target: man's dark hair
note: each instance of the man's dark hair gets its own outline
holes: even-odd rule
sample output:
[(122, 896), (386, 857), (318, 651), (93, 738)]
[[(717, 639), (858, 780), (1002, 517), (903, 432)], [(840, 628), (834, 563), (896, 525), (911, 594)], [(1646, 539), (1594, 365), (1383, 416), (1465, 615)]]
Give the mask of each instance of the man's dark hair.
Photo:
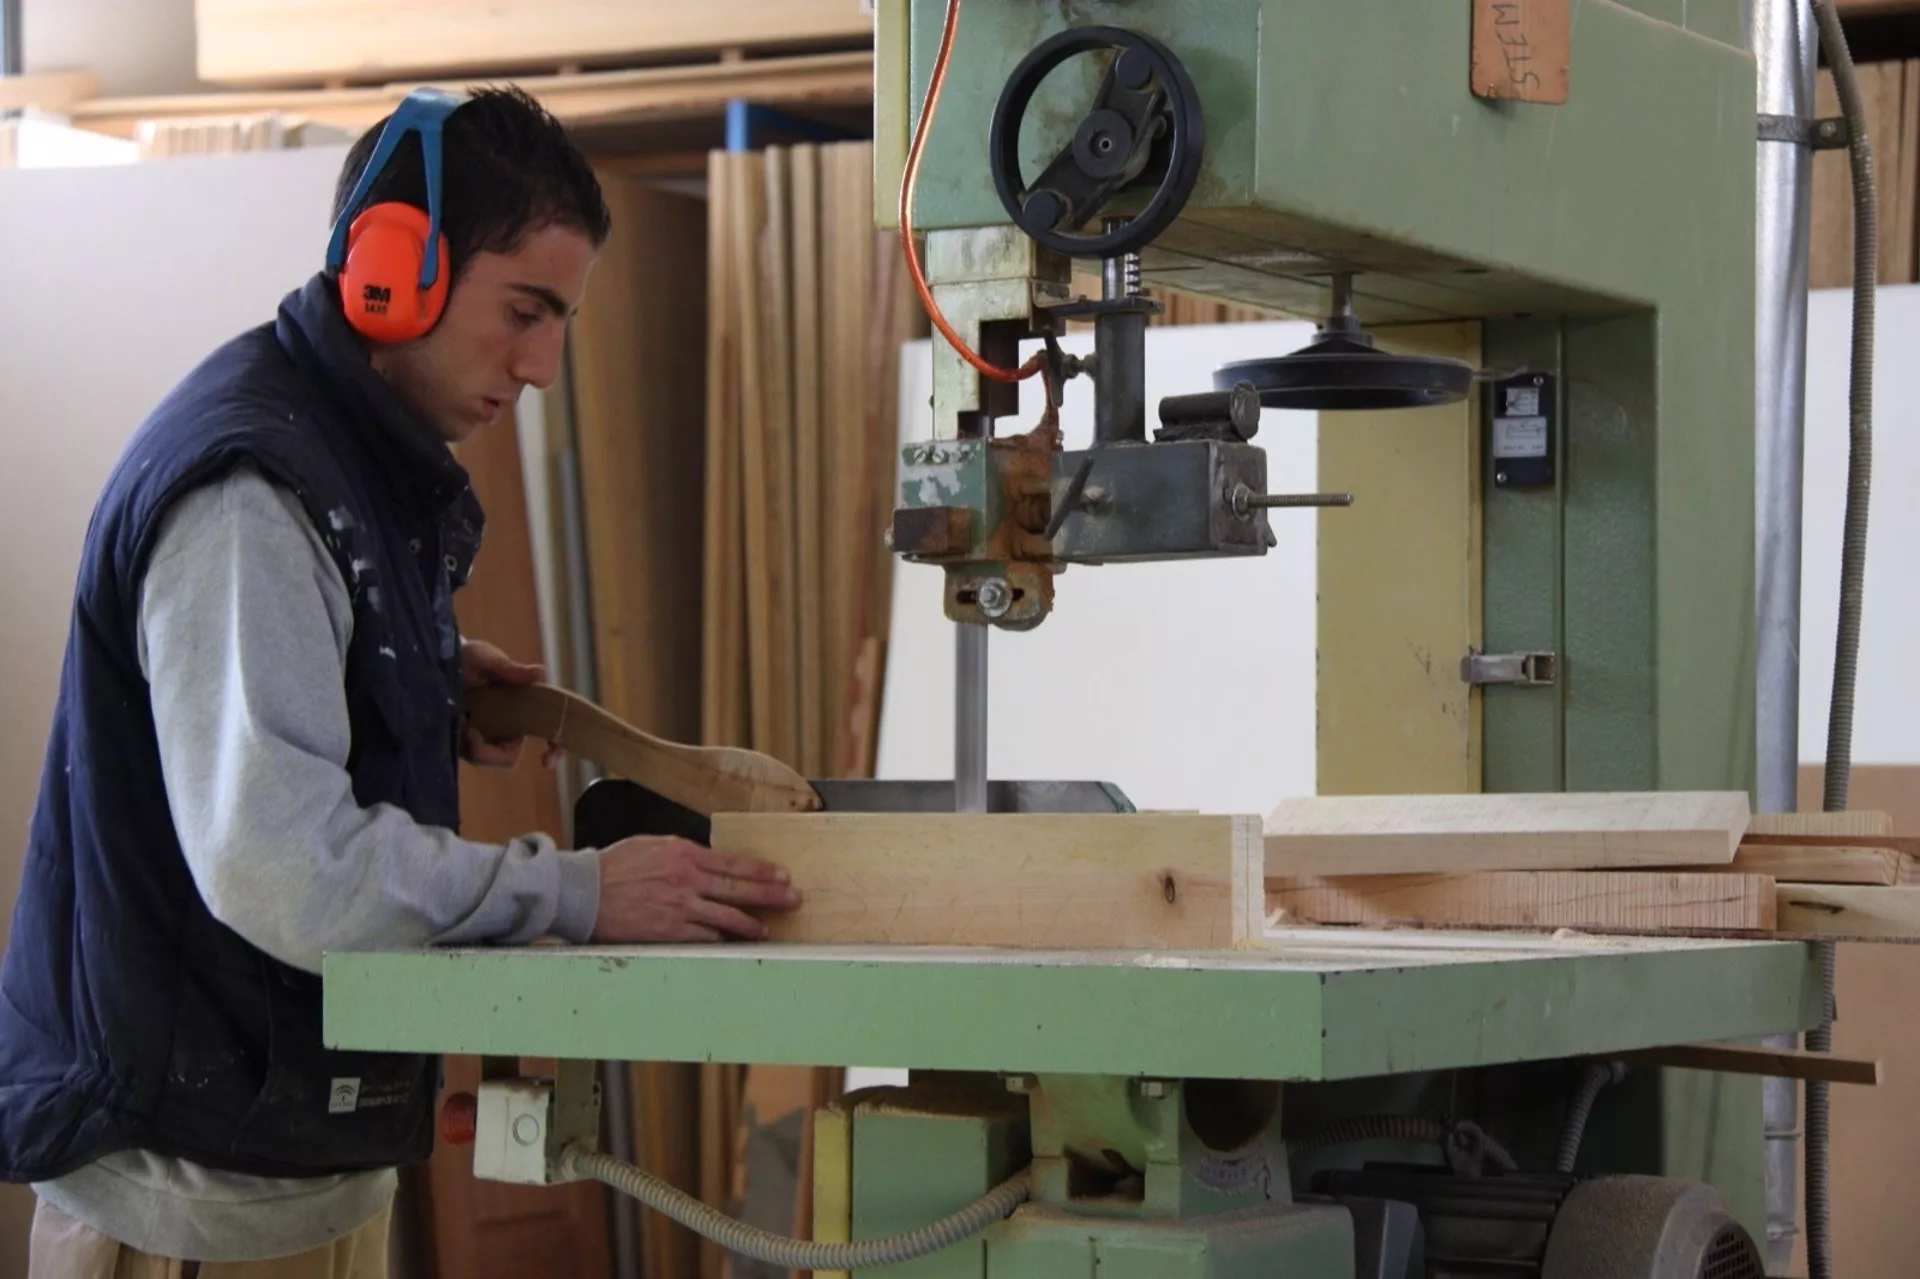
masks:
[[(447, 118), (443, 127), (441, 217), (455, 280), (476, 252), (512, 253), (527, 233), (555, 223), (582, 232), (598, 249), (610, 233), (611, 219), (596, 176), (559, 121), (522, 90), (510, 87), (478, 90)], [(426, 182), (418, 134), (410, 133), (399, 143), (358, 208), (392, 200), (426, 210)], [(386, 123), (385, 118), (354, 142), (338, 179), (332, 206), (336, 222), (367, 164)]]

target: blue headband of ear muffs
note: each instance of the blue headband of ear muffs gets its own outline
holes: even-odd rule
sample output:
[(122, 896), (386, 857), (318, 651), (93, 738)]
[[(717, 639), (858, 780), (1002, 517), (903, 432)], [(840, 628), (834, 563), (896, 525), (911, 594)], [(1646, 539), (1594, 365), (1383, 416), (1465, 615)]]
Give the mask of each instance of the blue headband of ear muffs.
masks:
[(373, 151), (331, 232), (326, 257), (326, 268), (335, 273), (344, 267), (350, 227), (371, 187), (408, 131), (420, 135), (426, 180), (429, 224), (428, 251), (423, 254), (419, 284), (422, 290), (430, 289), (437, 280), (440, 256), (430, 248), (437, 241), (441, 223), (441, 156), (442, 126), (449, 115), (468, 100), (467, 96), (427, 86), (413, 90), (391, 114)]

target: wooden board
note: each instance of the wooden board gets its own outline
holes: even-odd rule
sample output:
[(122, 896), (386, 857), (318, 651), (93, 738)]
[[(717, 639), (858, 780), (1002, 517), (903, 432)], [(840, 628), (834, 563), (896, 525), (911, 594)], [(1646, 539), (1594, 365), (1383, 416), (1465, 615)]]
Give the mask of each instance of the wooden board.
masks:
[(1563, 105), (1568, 100), (1571, 53), (1572, 0), (1474, 0), (1471, 53), (1471, 90), (1476, 96), (1487, 99)]
[(572, 379), (597, 673), (596, 701), (641, 730), (681, 743), (699, 739), (701, 635), (693, 620), (701, 616), (703, 588), (700, 559), (689, 548), (702, 524), (705, 450), (697, 424), (707, 412), (705, 371), (707, 218), (704, 202), (652, 188), (639, 179), (602, 172), (600, 178), (614, 223), (574, 325), (571, 342)]
[(1462, 795), (1318, 796), (1285, 800), (1266, 820), (1265, 838), (1268, 875), (1357, 875), (1486, 870), (1604, 869), (1731, 862), (1748, 819), (1745, 792), (1644, 792)]
[(1783, 884), (1778, 889), (1778, 929), (1783, 933), (1805, 936), (1826, 936), (1856, 940), (1920, 941), (1920, 887), (1807, 884)]
[(702, 0), (701, 4), (637, 3), (627, 0), (420, 0), (399, 4), (384, 0), (196, 0), (197, 70), (203, 81), (238, 84), (315, 83), (334, 78), (383, 79), (426, 72), (521, 68), (768, 44), (871, 39), (874, 19), (857, 0)]
[[(1920, 64), (1895, 60), (1858, 64), (1857, 69), (1874, 156), (1880, 241), (1879, 283), (1909, 283), (1915, 279), (1920, 229), (1916, 224), (1917, 166), (1920, 162)], [(1850, 155), (1844, 148), (1814, 154), (1810, 214), (1809, 283), (1812, 288), (1844, 287), (1852, 281), (1853, 214)], [(1830, 71), (1819, 72), (1814, 113), (1820, 118), (1839, 117), (1840, 107)]]
[(747, 701), (748, 667), (746, 632), (747, 592), (743, 546), (745, 536), (743, 398), (739, 373), (741, 320), (735, 283), (738, 238), (733, 225), (744, 156), (716, 151), (710, 156), (708, 215), (709, 250), (706, 453), (703, 557), (702, 742), (746, 746), (751, 740)]
[[(730, 101), (744, 99), (763, 105), (809, 108), (833, 105), (858, 107), (871, 102), (874, 70), (872, 53), (860, 51), (558, 75), (519, 76), (513, 80), (565, 124), (578, 129), (720, 116)], [(358, 134), (389, 114), (415, 85), (403, 81), (374, 87), (189, 94), (93, 99), (76, 103), (67, 112), (78, 125), (120, 137), (134, 138), (144, 120), (281, 112)], [(476, 89), (494, 83), (488, 77), (437, 79), (441, 87)]]
[(1894, 834), (1893, 821), (1888, 813), (1869, 810), (1850, 810), (1841, 812), (1755, 813), (1749, 818), (1747, 836), (1775, 836), (1806, 837), (1826, 835), (1843, 836), (1890, 836)]
[(1805, 1080), (1815, 1079), (1833, 1083), (1874, 1086), (1880, 1082), (1880, 1064), (1876, 1061), (1834, 1056), (1828, 1053), (1714, 1044), (1699, 1044), (1655, 1048), (1617, 1055), (1629, 1063)]
[(1774, 924), (1774, 884), (1764, 876), (1649, 872), (1494, 871), (1469, 874), (1389, 875), (1353, 877), (1270, 877), (1266, 880), (1269, 927), (1302, 923), (1547, 929), (1571, 928), (1601, 931), (1662, 931), (1768, 929)]
[(1842, 884), (1889, 885), (1920, 882), (1916, 858), (1891, 848), (1855, 848), (1827, 845), (1804, 845), (1782, 846), (1743, 844), (1731, 863), (1721, 866), (1703, 866), (1678, 868), (1690, 871), (1766, 874), (1782, 882)]
[(789, 868), (803, 904), (792, 914), (771, 917), (771, 940), (784, 942), (1003, 946), (1037, 948), (1227, 948), (1259, 937), (1262, 927), (1257, 818), (1224, 816), (875, 814), (827, 813), (802, 815), (715, 814), (712, 833), (715, 848), (767, 857)]

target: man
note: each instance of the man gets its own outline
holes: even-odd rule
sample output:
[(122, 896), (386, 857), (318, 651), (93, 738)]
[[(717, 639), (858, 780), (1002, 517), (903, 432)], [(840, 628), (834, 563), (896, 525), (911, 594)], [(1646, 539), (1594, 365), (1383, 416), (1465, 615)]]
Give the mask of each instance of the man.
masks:
[(138, 431), (101, 495), (85, 545), (54, 722), (0, 994), (0, 1177), (36, 1186), (31, 1275), (373, 1276), (382, 1274), (395, 1167), (431, 1154), (438, 1065), (432, 1057), (331, 1052), (321, 1046), (319, 961), (326, 950), (564, 939), (616, 943), (761, 937), (760, 913), (795, 901), (778, 869), (667, 839), (632, 839), (603, 850), (561, 850), (537, 833), (497, 846), (458, 837), (457, 758), (510, 765), (521, 743), (484, 741), (461, 724), (461, 688), (483, 681), (530, 682), (541, 674), (457, 633), (451, 603), (481, 542), (482, 514), (450, 447), (493, 423), (527, 386), (548, 387), (610, 219), (592, 172), (555, 121), (523, 94), (498, 90), (460, 101), (419, 94), (353, 148), (340, 180), (327, 267), (284, 300), (276, 319), (226, 344), (175, 388)]

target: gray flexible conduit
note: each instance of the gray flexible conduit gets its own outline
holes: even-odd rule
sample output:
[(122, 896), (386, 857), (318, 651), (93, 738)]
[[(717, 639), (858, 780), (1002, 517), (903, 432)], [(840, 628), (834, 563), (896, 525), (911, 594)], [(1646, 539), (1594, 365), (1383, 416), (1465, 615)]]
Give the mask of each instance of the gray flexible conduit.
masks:
[(1573, 1172), (1593, 1106), (1604, 1088), (1625, 1078), (1625, 1065), (1618, 1062), (1595, 1061), (1589, 1064), (1572, 1101), (1563, 1129), (1555, 1163), (1555, 1171), (1562, 1173)]
[(1030, 1170), (1023, 1170), (960, 1211), (915, 1230), (886, 1238), (850, 1243), (819, 1243), (781, 1236), (733, 1219), (668, 1183), (632, 1165), (575, 1145), (567, 1147), (560, 1162), (566, 1175), (592, 1178), (632, 1197), (734, 1254), (780, 1267), (805, 1271), (848, 1271), (882, 1267), (929, 1255), (973, 1236), (1009, 1215), (1030, 1197)]
[[(1872, 455), (1872, 402), (1878, 250), (1877, 199), (1874, 162), (1861, 91), (1834, 0), (1813, 0), (1822, 44), (1848, 128), (1853, 201), (1853, 262), (1851, 359), (1849, 393), (1850, 444), (1838, 629), (1826, 751), (1823, 810), (1844, 811), (1848, 802), (1857, 659), (1863, 603)], [(1830, 1118), (1828, 1085), (1820, 1080), (1806, 1082), (1806, 1189), (1809, 1279), (1831, 1279), (1834, 1273), (1830, 1221)], [(1835, 994), (1835, 946), (1825, 941), (1817, 945), (1823, 1000), (1822, 1023), (1805, 1037), (1807, 1048), (1819, 1052), (1831, 1052)]]

